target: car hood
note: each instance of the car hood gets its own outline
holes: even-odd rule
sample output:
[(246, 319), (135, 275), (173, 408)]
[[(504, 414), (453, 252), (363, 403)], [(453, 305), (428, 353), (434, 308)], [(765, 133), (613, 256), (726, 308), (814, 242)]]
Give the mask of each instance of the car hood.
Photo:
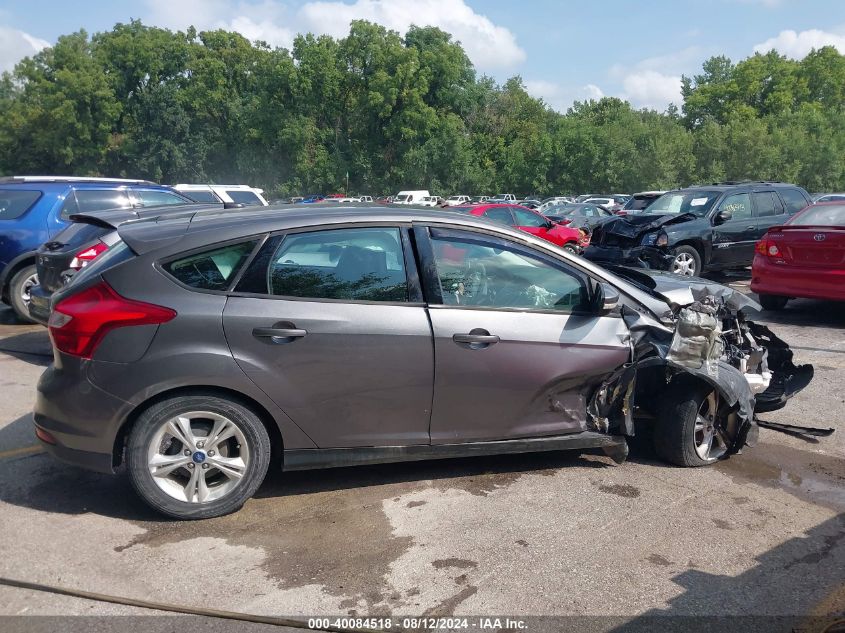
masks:
[(751, 308), (758, 311), (763, 310), (759, 304), (744, 294), (727, 286), (706, 279), (678, 275), (661, 271), (646, 269), (637, 269), (621, 266), (607, 266), (616, 275), (659, 296), (674, 310), (692, 304), (702, 296), (707, 295), (724, 298), (726, 307), (735, 311), (745, 308)]

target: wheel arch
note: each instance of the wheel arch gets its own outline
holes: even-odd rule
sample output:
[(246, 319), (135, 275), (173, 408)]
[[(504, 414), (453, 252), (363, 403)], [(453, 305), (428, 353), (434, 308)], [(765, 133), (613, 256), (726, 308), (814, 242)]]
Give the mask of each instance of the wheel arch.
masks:
[(4, 299), (8, 297), (9, 284), (17, 272), (28, 265), (36, 265), (37, 251), (30, 251), (19, 255), (9, 262), (5, 267), (0, 274), (0, 291)]
[(258, 401), (238, 391), (219, 386), (207, 385), (176, 387), (153, 395), (135, 407), (129, 414), (117, 432), (112, 450), (112, 464), (115, 469), (124, 462), (124, 454), (127, 440), (137, 420), (141, 414), (152, 406), (164, 400), (179, 396), (211, 396), (228, 398), (250, 409), (258, 416), (268, 433), (271, 444), (271, 467), (281, 467), (283, 463), (284, 442), (280, 428), (271, 413)]

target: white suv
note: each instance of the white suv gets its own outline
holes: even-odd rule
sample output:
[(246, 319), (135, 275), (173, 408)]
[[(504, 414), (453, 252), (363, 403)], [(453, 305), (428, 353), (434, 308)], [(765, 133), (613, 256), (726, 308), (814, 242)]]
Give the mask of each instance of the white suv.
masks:
[(446, 204), (450, 206), (461, 206), (469, 204), (471, 202), (471, 198), (466, 195), (453, 195), (446, 199)]
[(172, 187), (198, 203), (213, 203), (218, 202), (239, 204), (268, 206), (268, 202), (263, 196), (263, 190), (244, 185), (184, 184), (178, 184)]

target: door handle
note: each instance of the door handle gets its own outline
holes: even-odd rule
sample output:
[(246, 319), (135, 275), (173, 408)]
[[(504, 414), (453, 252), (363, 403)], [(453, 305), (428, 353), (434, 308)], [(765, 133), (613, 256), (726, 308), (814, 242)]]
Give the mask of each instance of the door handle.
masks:
[(748, 230), (752, 230), (757, 228), (757, 226), (755, 225), (750, 225), (745, 227), (747, 231)]
[(269, 338), (274, 343), (289, 343), (299, 338), (307, 336), (307, 331), (303, 329), (291, 328), (271, 328), (254, 328), (252, 332), (253, 336), (257, 338)]
[(490, 334), (487, 330), (480, 328), (475, 328), (468, 333), (459, 333), (452, 335), (453, 342), (460, 346), (475, 350), (484, 349), (500, 341), (499, 336)]

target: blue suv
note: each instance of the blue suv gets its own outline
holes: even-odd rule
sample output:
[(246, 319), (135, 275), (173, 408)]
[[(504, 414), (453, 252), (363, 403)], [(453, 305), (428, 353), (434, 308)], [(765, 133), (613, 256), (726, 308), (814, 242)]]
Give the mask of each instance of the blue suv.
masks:
[(36, 263), (36, 252), (41, 245), (48, 241), (70, 224), (69, 216), (73, 214), (110, 209), (193, 204), (192, 201), (170, 188), (147, 181), (97, 178), (47, 177), (28, 177), (0, 177), (0, 289), (3, 301), (12, 307), (20, 320), (30, 321), (28, 306), (31, 288), (37, 284)]

